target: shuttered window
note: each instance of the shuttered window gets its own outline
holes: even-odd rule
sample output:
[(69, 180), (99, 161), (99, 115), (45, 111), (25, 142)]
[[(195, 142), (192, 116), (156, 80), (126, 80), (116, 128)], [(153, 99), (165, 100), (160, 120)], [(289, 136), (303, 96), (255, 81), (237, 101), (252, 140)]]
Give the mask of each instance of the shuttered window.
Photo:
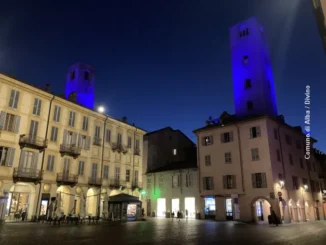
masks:
[(9, 101), (9, 107), (15, 109), (17, 109), (18, 105), (19, 97), (20, 94), (19, 91), (13, 90), (12, 88)]
[(42, 100), (41, 100), (37, 98), (35, 98), (34, 100), (33, 113), (31, 114), (38, 116), (39, 116), (41, 112)]

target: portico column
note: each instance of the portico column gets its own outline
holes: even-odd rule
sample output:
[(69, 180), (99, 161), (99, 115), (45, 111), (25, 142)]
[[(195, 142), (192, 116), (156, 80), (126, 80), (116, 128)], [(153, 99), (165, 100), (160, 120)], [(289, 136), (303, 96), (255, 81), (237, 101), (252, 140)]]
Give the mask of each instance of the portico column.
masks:
[(287, 204), (283, 205), (285, 206), (282, 205), (283, 209), (283, 216), (284, 214), (283, 220), (284, 218), (283, 222), (286, 223), (284, 224), (291, 223), (290, 211), (289, 210), (291, 207)]

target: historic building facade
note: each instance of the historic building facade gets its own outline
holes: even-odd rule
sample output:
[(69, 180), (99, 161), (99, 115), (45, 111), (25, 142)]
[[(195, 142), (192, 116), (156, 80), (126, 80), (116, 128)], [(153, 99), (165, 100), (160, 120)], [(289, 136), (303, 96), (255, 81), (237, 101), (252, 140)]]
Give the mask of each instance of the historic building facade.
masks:
[(314, 14), (316, 19), (318, 28), (325, 54), (326, 54), (326, 0), (310, 0), (312, 1), (313, 9)]
[[(67, 78), (66, 99), (50, 93), (48, 85), (45, 89), (37, 88), (4, 75), (0, 74), (0, 193), (8, 192), (5, 213), (6, 219), (13, 219), (25, 212), (29, 220), (32, 216), (46, 215), (48, 207), (53, 199), (59, 200), (59, 208), (65, 215), (72, 214), (84, 216), (91, 215), (103, 215), (107, 213), (107, 203), (109, 196), (124, 193), (140, 197), (140, 189), (142, 185), (142, 155), (143, 137), (145, 131), (127, 123), (126, 118), (119, 120), (93, 110), (94, 106), (93, 88), (94, 80), (94, 71), (89, 65), (78, 63), (69, 68)], [(91, 87), (85, 88), (85, 81), (89, 79)], [(79, 84), (84, 87), (80, 89)]]
[[(256, 18), (251, 18), (230, 28), (230, 37), (234, 93), (235, 115), (230, 115), (225, 112), (217, 119), (209, 119), (206, 126), (194, 131), (197, 137), (200, 193), (202, 198), (201, 207), (202, 217), (213, 218), (219, 220), (238, 220), (262, 222), (267, 222), (272, 209), (286, 222), (324, 219), (325, 213), (322, 203), (322, 187), (319, 174), (320, 168), (313, 152), (313, 145), (316, 141), (310, 137), (308, 142), (305, 135), (300, 127), (293, 127), (285, 123), (283, 116), (278, 116), (276, 102), (276, 98), (269, 52), (263, 27), (259, 24)], [(308, 158), (305, 154), (310, 149), (311, 154)]]
[(196, 159), (196, 148), (193, 142), (179, 130), (173, 130), (170, 126), (162, 129), (148, 133), (144, 137), (144, 170), (145, 187), (147, 191), (146, 201), (144, 206), (146, 215), (150, 216), (165, 217), (170, 217), (173, 211), (176, 217), (178, 211), (184, 214), (188, 211), (188, 217), (194, 217), (199, 209), (198, 175)]

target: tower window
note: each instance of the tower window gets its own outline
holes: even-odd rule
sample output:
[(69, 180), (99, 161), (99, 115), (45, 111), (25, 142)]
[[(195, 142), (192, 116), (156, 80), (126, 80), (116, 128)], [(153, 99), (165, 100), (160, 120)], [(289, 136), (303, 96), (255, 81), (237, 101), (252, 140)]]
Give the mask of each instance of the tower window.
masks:
[(244, 64), (248, 64), (249, 63), (249, 59), (248, 55), (244, 55), (246, 56), (243, 56), (243, 62)]
[(252, 87), (251, 82), (251, 80), (250, 79), (246, 79), (245, 82), (245, 89), (248, 89)]
[(75, 77), (75, 71), (72, 71), (70, 74), (70, 80), (73, 80)]
[(253, 105), (252, 101), (248, 101), (247, 104), (247, 106), (248, 110), (252, 110), (253, 109)]
[(87, 71), (85, 71), (84, 76), (85, 81), (86, 80), (90, 80), (90, 73)]
[(245, 28), (243, 28), (241, 29), (239, 34), (240, 38), (243, 37), (250, 35), (249, 34), (249, 29), (247, 28), (243, 29)]

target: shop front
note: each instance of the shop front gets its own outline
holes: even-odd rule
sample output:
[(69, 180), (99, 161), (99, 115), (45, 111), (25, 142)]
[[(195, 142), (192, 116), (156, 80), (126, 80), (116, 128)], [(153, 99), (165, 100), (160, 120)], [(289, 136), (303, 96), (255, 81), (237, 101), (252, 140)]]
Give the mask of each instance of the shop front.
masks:
[(141, 207), (142, 202), (137, 197), (133, 196), (123, 193), (120, 194), (112, 196), (110, 196), (108, 202), (108, 208), (109, 218), (113, 221), (117, 220), (122, 221), (126, 221), (141, 220), (142, 217), (141, 212)]
[(207, 196), (205, 197), (204, 198), (204, 209), (205, 219), (215, 219), (216, 213), (216, 208), (215, 197), (213, 196)]

